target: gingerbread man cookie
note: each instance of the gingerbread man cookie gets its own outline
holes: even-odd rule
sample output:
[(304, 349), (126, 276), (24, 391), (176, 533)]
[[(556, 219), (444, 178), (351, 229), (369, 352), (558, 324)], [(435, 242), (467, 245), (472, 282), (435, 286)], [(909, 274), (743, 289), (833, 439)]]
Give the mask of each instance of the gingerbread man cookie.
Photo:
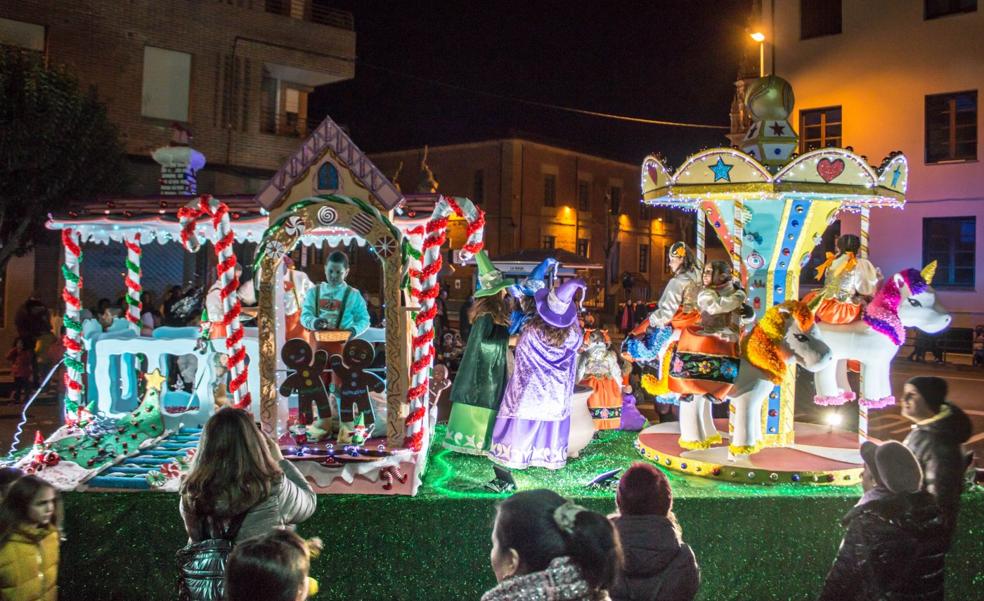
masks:
[(281, 356), (286, 366), (294, 371), (285, 380), (280, 388), (280, 395), (289, 396), (296, 392), (298, 397), (300, 424), (310, 425), (313, 420), (312, 403), (316, 405), (321, 419), (327, 419), (331, 413), (331, 402), (320, 375), (330, 360), (326, 351), (314, 352), (309, 344), (302, 339), (287, 340), (281, 350)]

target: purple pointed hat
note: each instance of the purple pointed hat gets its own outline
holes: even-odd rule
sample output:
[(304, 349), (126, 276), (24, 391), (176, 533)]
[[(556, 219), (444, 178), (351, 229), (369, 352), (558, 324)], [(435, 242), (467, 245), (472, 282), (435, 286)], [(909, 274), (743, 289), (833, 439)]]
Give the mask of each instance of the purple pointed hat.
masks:
[(559, 328), (567, 328), (577, 320), (578, 306), (574, 298), (577, 290), (586, 291), (586, 283), (580, 279), (572, 279), (553, 289), (544, 288), (537, 291), (534, 296), (537, 311), (541, 318), (549, 324)]

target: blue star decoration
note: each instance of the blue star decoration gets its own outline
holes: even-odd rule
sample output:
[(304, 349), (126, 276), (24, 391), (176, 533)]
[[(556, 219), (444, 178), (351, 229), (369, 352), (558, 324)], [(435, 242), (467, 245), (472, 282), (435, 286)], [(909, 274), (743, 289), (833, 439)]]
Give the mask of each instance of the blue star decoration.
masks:
[(771, 129), (774, 136), (781, 136), (785, 135), (785, 130), (784, 125), (777, 122), (770, 126), (770, 130)]
[(898, 186), (897, 185), (898, 181), (901, 175), (901, 166), (897, 166), (893, 172), (892, 183), (892, 187)]
[(716, 164), (710, 166), (709, 168), (714, 174), (714, 183), (720, 180), (724, 180), (730, 182), (730, 171), (733, 167), (733, 165), (724, 163), (723, 159), (719, 157)]

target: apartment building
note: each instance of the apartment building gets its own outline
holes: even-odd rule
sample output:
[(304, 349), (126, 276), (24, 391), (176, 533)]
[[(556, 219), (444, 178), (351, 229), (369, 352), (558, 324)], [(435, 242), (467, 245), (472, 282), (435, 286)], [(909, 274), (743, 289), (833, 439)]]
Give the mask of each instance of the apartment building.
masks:
[[(439, 192), (469, 197), (486, 211), (485, 237), (487, 250), (493, 258), (524, 249), (562, 249), (580, 256), (588, 263), (605, 266), (590, 275), (593, 291), (602, 295), (607, 274), (610, 291), (617, 301), (624, 300), (620, 277), (627, 271), (634, 277), (634, 297), (645, 298), (659, 293), (669, 276), (665, 262), (665, 250), (685, 228), (680, 225), (687, 218), (640, 204), (640, 165), (615, 161), (526, 138), (515, 137), (428, 148), (425, 160), (440, 184)], [(416, 190), (425, 148), (371, 154), (372, 160), (406, 192)], [(451, 229), (454, 244), (465, 235), (462, 223)]]
[[(0, 44), (40, 54), (48, 64), (63, 66), (78, 79), (83, 89), (93, 87), (119, 130), (130, 160), (132, 183), (127, 195), (133, 198), (168, 193), (194, 193), (194, 189), (175, 191), (151, 154), (174, 138), (174, 126), (193, 135), (190, 144), (194, 149), (197, 191), (227, 196), (256, 193), (318, 123), (308, 112), (308, 96), (316, 87), (354, 78), (355, 34), (352, 13), (333, 9), (324, 0), (136, 0), (125, 2), (106, 0), (21, 0), (0, 3)], [(0, 341), (6, 349), (14, 334), (14, 312), (33, 291), (54, 309), (58, 304), (60, 250), (56, 238), (48, 243), (39, 243), (33, 253), (11, 260), (0, 287)], [(179, 284), (182, 264), (189, 261), (177, 244), (146, 248), (145, 266), (157, 265), (167, 275), (175, 266)], [(110, 271), (120, 260), (118, 247), (89, 245), (82, 271)], [(118, 289), (99, 290), (98, 281), (89, 276), (89, 293), (115, 298)]]
[[(762, 0), (758, 27), (766, 33), (766, 70), (774, 60), (775, 73), (792, 83), (796, 99), (795, 125), (800, 133), (801, 151), (828, 145), (851, 147), (875, 161), (895, 150), (903, 151), (909, 162), (909, 184), (905, 210), (872, 210), (870, 259), (886, 273), (938, 261), (934, 284), (944, 305), (953, 313), (956, 327), (971, 327), (984, 321), (984, 261), (979, 250), (984, 239), (984, 165), (981, 161), (982, 118), (979, 103), (984, 85), (984, 9), (977, 0)], [(844, 231), (857, 230), (857, 219), (846, 216), (841, 220)]]

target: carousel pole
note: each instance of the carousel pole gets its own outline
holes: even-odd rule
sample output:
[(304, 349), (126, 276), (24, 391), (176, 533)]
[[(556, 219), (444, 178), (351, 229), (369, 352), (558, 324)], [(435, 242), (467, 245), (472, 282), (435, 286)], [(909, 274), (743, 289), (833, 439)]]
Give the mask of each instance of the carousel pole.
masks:
[(706, 215), (703, 207), (699, 205), (697, 210), (696, 225), (696, 242), (695, 255), (698, 266), (701, 270), (704, 262), (705, 254), (706, 226)]
[[(868, 257), (869, 243), (870, 210), (867, 206), (861, 209), (860, 246), (860, 255), (863, 259)], [(859, 412), (858, 437), (860, 445), (869, 440), (869, 425), (868, 408), (863, 404), (858, 402)], [(860, 375), (859, 386), (863, 391), (863, 375)]]
[(741, 268), (742, 264), (741, 253), (742, 255), (743, 229), (743, 220), (744, 208), (743, 201), (739, 199), (734, 199), (734, 230), (732, 238), (731, 253), (732, 265), (735, 277), (744, 282), (741, 276), (742, 272)]
[(141, 328), (141, 317), (142, 311), (141, 294), (142, 290), (141, 283), (141, 266), (142, 250), (140, 245), (141, 233), (127, 233), (123, 240), (127, 253), (125, 282), (126, 290), (125, 301), (127, 305), (127, 310), (125, 317), (133, 331), (139, 335)]

